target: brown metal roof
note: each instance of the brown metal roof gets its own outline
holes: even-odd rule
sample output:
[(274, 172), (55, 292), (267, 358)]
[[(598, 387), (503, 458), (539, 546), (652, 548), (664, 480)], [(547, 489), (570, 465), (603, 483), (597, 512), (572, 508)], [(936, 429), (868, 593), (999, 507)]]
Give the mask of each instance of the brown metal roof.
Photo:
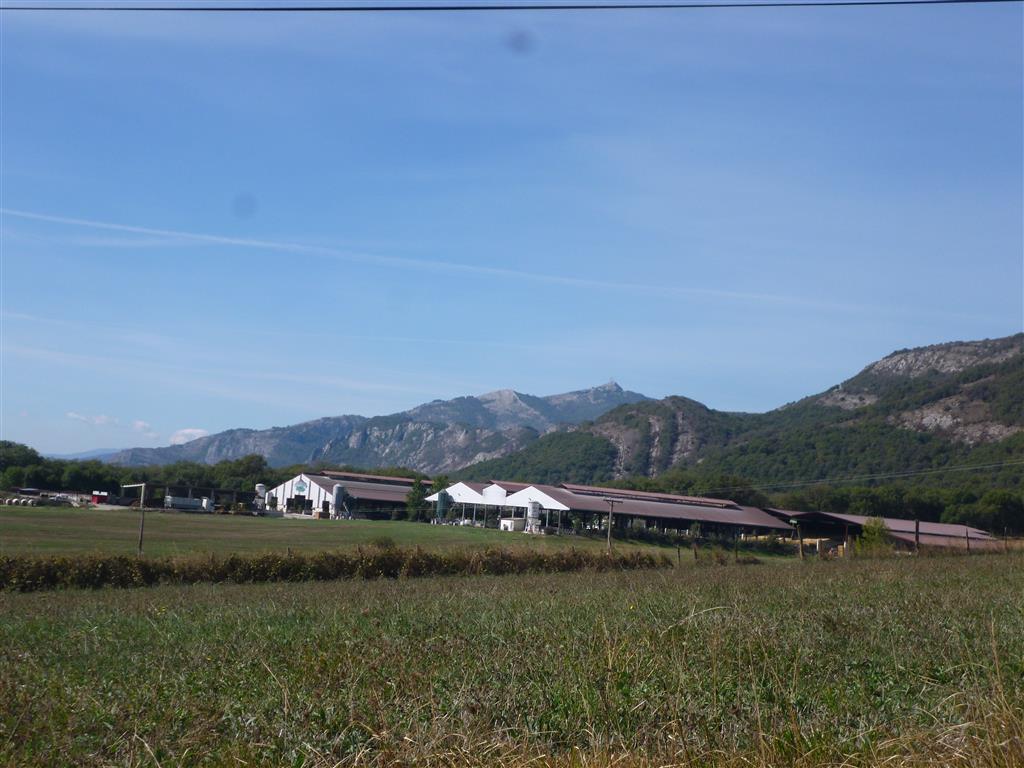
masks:
[[(388, 476), (342, 471), (328, 470), (322, 470), (319, 475), (337, 479), (371, 483), (380, 483), (394, 485), (404, 485), (411, 488), (417, 479), (408, 477)], [(429, 479), (421, 479), (419, 483), (429, 485), (433, 482)]]
[[(965, 525), (927, 522), (921, 521), (919, 525), (921, 535), (964, 539), (969, 533), (971, 540), (994, 540), (992, 536), (983, 530)], [(801, 512), (772, 509), (771, 513), (789, 518), (802, 519), (824, 518), (833, 521), (862, 527), (871, 518), (867, 516), (818, 511), (810, 512)], [(915, 521), (901, 518), (880, 518), (891, 533), (908, 533), (913, 536), (915, 529)]]
[[(964, 525), (927, 522), (922, 521), (919, 525), (921, 534), (940, 536), (965, 538), (969, 534), (971, 538), (988, 539), (992, 538), (988, 533), (980, 529)], [(913, 534), (915, 527), (915, 521), (895, 518), (881, 518), (891, 532), (908, 532)], [(830, 513), (835, 517), (847, 522), (863, 525), (870, 518), (866, 516)]]
[(310, 481), (332, 494), (335, 483), (344, 487), (349, 496), (359, 500), (404, 503), (411, 487), (410, 485), (390, 485), (376, 482), (347, 481), (340, 478), (314, 475), (307, 475)]
[(529, 487), (541, 488), (542, 486), (536, 484), (502, 481), (493, 480), (486, 484), (489, 485), (497, 485), (505, 490), (509, 494), (514, 493)]
[[(757, 508), (738, 506), (724, 508), (653, 499), (616, 498), (614, 514), (656, 519), (695, 522), (782, 531), (792, 530), (791, 526)], [(607, 513), (608, 505), (602, 496), (574, 492), (565, 487), (536, 484), (532, 486), (574, 511), (598, 513)], [(506, 483), (500, 483), (504, 488)]]
[(563, 483), (562, 487), (576, 494), (593, 495), (598, 495), (615, 498), (664, 501), (670, 503), (685, 503), (705, 506), (724, 507), (734, 507), (738, 506), (734, 501), (705, 497), (697, 497), (655, 492), (640, 491), (629, 489), (624, 489)]
[[(920, 537), (920, 546), (925, 547), (939, 547), (946, 548), (967, 549), (968, 543), (965, 537), (929, 535), (923, 534)], [(999, 549), (1002, 545), (1000, 541), (991, 537), (975, 538), (973, 531), (970, 538), (970, 546), (972, 550), (976, 548), (988, 550)], [(890, 530), (889, 537), (913, 545), (915, 541), (914, 533), (895, 532)]]

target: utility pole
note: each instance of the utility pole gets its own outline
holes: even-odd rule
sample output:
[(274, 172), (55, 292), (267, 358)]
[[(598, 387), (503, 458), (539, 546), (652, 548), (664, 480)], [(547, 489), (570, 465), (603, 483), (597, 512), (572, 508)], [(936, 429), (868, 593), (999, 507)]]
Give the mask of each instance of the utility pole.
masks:
[(137, 553), (140, 558), (143, 554), (143, 547), (144, 533), (145, 515), (144, 487), (140, 496), (140, 525), (138, 543), (138, 551)]
[(611, 552), (613, 513), (614, 507), (618, 500), (610, 498), (605, 498), (604, 501), (608, 504), (609, 508), (607, 527), (607, 548), (610, 555)]
[(804, 552), (804, 546), (802, 528), (801, 530), (800, 522), (794, 518), (789, 520), (790, 524), (796, 527), (798, 538), (799, 556), (802, 561), (805, 557)]
[(145, 516), (145, 497), (146, 483), (137, 483), (135, 484), (121, 485), (122, 492), (128, 488), (140, 488), (140, 523), (137, 554), (140, 558), (143, 553), (144, 530)]

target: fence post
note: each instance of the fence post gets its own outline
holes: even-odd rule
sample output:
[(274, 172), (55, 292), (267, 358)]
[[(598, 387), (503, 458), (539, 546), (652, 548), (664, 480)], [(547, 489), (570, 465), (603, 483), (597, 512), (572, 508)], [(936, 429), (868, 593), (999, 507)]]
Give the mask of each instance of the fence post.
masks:
[(145, 522), (145, 507), (140, 502), (140, 523), (137, 550), (137, 556), (142, 558), (143, 552), (144, 526)]

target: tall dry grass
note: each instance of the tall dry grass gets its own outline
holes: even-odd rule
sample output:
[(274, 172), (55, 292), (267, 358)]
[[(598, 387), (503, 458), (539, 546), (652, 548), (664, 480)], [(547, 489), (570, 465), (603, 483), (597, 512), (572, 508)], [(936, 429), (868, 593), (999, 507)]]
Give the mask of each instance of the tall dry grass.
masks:
[(683, 569), (281, 584), (161, 586), (150, 589), (0, 593), (0, 763), (8, 765), (517, 766), (878, 766), (975, 766), (1007, 768), (1024, 764), (1024, 562), (1018, 555), (807, 563), (746, 568), (729, 565)]

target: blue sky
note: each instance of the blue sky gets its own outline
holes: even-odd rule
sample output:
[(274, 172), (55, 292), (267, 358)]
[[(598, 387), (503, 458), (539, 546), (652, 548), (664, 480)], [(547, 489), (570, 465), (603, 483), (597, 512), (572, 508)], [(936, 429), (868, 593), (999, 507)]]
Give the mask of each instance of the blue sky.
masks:
[(3, 14), (0, 38), (2, 319), (2, 436), (53, 452), (167, 443), (182, 430), (266, 427), (343, 413), (388, 414), (428, 400), (505, 388), (545, 395), (614, 380), (652, 396), (683, 394), (724, 410), (766, 410), (831, 386), (894, 349), (943, 341), (1007, 335), (1022, 329), (1022, 10), (1017, 5), (730, 11), (385, 15)]

